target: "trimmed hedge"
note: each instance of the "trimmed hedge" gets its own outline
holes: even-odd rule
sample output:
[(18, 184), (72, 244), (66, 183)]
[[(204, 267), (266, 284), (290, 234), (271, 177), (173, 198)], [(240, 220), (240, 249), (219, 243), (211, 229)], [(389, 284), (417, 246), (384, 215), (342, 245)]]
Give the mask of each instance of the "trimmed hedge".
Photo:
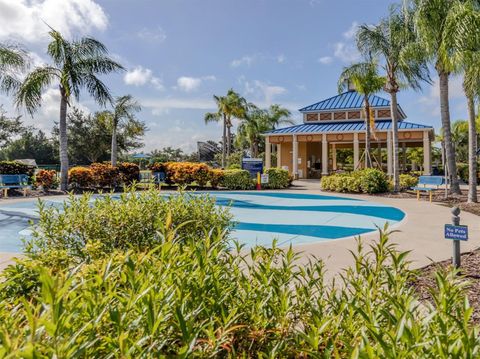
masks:
[(264, 170), (264, 173), (269, 175), (269, 182), (265, 186), (266, 188), (275, 189), (287, 188), (290, 184), (289, 172), (286, 170), (278, 168), (272, 168)]
[(41, 186), (43, 190), (47, 191), (58, 186), (58, 181), (56, 175), (56, 171), (54, 170), (40, 170), (35, 176), (35, 182), (37, 186)]
[(119, 172), (120, 180), (123, 184), (128, 186), (140, 180), (140, 169), (138, 165), (134, 163), (124, 162), (123, 162), (117, 165)]
[(387, 192), (389, 187), (388, 177), (385, 173), (377, 169), (364, 169), (351, 172), (335, 174), (327, 176), (323, 176), (321, 180), (321, 188), (327, 191), (342, 192), (365, 193), (371, 194)]
[(128, 186), (135, 182), (140, 180), (140, 171), (139, 166), (133, 163), (124, 162), (115, 167), (108, 163), (94, 163), (87, 167), (74, 167), (69, 170), (69, 182), (71, 187), (76, 188), (113, 188), (117, 186), (124, 185)]
[(223, 173), (223, 177), (220, 183), (222, 187), (229, 189), (236, 190), (245, 190), (254, 188), (254, 180), (250, 177), (250, 173), (246, 170), (232, 169), (234, 170), (225, 170)]
[(86, 167), (73, 167), (68, 171), (69, 183), (71, 187), (78, 188), (86, 188), (90, 187), (93, 183), (93, 178), (91, 169)]
[(26, 174), (31, 178), (33, 178), (35, 170), (34, 166), (27, 165), (16, 161), (0, 161), (0, 174)]

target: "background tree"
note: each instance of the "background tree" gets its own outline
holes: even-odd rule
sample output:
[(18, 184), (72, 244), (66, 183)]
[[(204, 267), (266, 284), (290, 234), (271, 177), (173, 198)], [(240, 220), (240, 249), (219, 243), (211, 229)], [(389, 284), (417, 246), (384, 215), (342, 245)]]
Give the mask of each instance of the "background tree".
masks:
[(57, 163), (58, 159), (54, 143), (51, 139), (47, 137), (43, 131), (38, 131), (31, 127), (23, 129), (21, 136), (14, 140), (1, 150), (0, 151), (0, 158), (3, 160), (30, 159), (35, 159), (36, 163), (40, 165), (44, 165)]
[(428, 68), (421, 55), (421, 50), (416, 46), (412, 48), (416, 42), (412, 11), (407, 8), (392, 7), (390, 11), (390, 16), (374, 26), (361, 25), (357, 33), (357, 45), (360, 51), (366, 56), (380, 57), (380, 65), (384, 72), (386, 80), (384, 88), (385, 92), (389, 93), (391, 99), (390, 106), (392, 123), (393, 157), (393, 183), (395, 192), (400, 190), (399, 174), (400, 170), (399, 162), (398, 129), (399, 113), (398, 108), (397, 95), (402, 85), (407, 85), (416, 90), (421, 90), (421, 81), (429, 81)]
[(217, 112), (206, 113), (204, 119), (205, 123), (216, 122), (222, 121), (223, 130), (222, 137), (222, 167), (226, 167), (226, 157), (230, 155), (232, 147), (231, 145), (232, 141), (231, 129), (233, 125), (233, 118), (241, 119), (245, 116), (247, 109), (247, 101), (232, 89), (230, 89), (225, 96), (220, 96), (214, 95), (214, 100), (217, 106)]
[(16, 136), (20, 135), (25, 129), (19, 116), (12, 118), (8, 117), (6, 112), (4, 111), (2, 106), (0, 104), (0, 149), (1, 149), (10, 144), (14, 140)]
[(28, 58), (26, 54), (26, 51), (17, 45), (11, 44), (0, 44), (0, 91), (8, 94), (17, 89), (21, 83), (19, 79), (22, 72), (28, 67)]
[(24, 106), (31, 115), (41, 106), (43, 92), (53, 84), (58, 85), (60, 97), (59, 135), (60, 179), (60, 188), (64, 191), (68, 189), (68, 174), (67, 119), (67, 109), (71, 104), (72, 97), (79, 101), (81, 89), (85, 89), (99, 105), (103, 106), (112, 100), (110, 92), (106, 85), (96, 75), (106, 74), (123, 69), (122, 66), (108, 57), (106, 47), (98, 41), (89, 37), (84, 37), (77, 41), (68, 41), (57, 31), (52, 29), (49, 33), (51, 40), (47, 48), (47, 53), (52, 61), (52, 65), (39, 66), (29, 73), (21, 85), (16, 95), (17, 106)]
[(455, 4), (459, 0), (413, 0), (415, 7), (415, 26), (419, 42), (425, 51), (426, 59), (433, 64), (439, 78), (440, 104), (440, 110), (446, 156), (446, 161), (449, 173), (450, 185), (450, 189), (453, 194), (461, 194), (457, 173), (457, 169), (454, 148), (451, 135), (451, 125), (448, 94), (449, 90), (449, 78), (454, 68), (451, 60), (453, 52), (453, 48), (449, 39), (447, 30), (449, 21), (452, 15), (452, 10)]
[[(480, 93), (480, 38), (477, 31), (480, 27), (480, 3), (476, 0), (468, 0), (466, 1), (457, 1), (452, 8), (450, 17), (446, 27), (446, 42), (448, 47), (452, 47), (454, 49), (452, 60), (455, 69), (463, 73), (463, 89), (467, 100), (468, 118), (467, 124), (468, 140), (468, 156), (469, 172), (468, 179), (469, 185), (468, 202), (477, 202), (477, 144), (478, 139), (476, 122), (477, 118), (475, 109), (477, 100)], [(458, 157), (458, 150), (456, 147), (456, 153)]]
[(372, 164), (370, 154), (371, 121), (370, 104), (369, 97), (383, 88), (385, 84), (385, 78), (379, 75), (377, 71), (377, 64), (371, 60), (366, 62), (357, 63), (343, 69), (338, 82), (338, 91), (343, 92), (346, 84), (350, 82), (358, 93), (364, 96), (364, 101), (365, 123), (366, 128), (365, 135), (365, 150), (364, 155), (366, 168), (370, 168)]
[(133, 135), (142, 136), (146, 130), (145, 124), (136, 118), (136, 113), (142, 110), (140, 104), (130, 95), (124, 95), (126, 96), (117, 97), (113, 105), (113, 111), (105, 111), (100, 114), (104, 121), (110, 123), (111, 131), (111, 162), (112, 166), (117, 166), (118, 146), (118, 132), (121, 128), (125, 131), (129, 132)]

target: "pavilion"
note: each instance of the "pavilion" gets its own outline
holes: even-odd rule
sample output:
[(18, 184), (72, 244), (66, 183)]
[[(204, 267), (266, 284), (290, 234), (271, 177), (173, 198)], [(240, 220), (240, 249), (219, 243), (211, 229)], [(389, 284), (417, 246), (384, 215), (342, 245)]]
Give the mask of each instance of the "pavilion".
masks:
[[(264, 134), (266, 139), (266, 168), (270, 168), (272, 164), (272, 152), (276, 152), (276, 166), (287, 169), (296, 178), (318, 178), (341, 169), (341, 164), (337, 162), (337, 151), (348, 149), (353, 152), (353, 168), (358, 169), (364, 167), (365, 125), (363, 112), (364, 96), (352, 89), (348, 91), (300, 109), (303, 116), (303, 124), (273, 130)], [(383, 168), (390, 176), (393, 172), (393, 157), (392, 124), (390, 112), (390, 101), (375, 95), (370, 95), (369, 100), (375, 119), (375, 128), (371, 136), (371, 156), (374, 167)], [(423, 147), (423, 172), (427, 175), (431, 175), (431, 143), (434, 139), (434, 127), (405, 121), (407, 116), (399, 105), (399, 114), (398, 133), (400, 166), (402, 171), (406, 171), (407, 167), (406, 158), (406, 148), (411, 147)], [(382, 155), (386, 153), (386, 164), (382, 162)]]

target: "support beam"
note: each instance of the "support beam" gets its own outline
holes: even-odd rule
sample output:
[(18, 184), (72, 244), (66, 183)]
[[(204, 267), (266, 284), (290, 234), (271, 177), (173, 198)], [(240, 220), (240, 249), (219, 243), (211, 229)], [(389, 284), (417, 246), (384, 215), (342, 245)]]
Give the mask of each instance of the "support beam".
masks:
[(353, 148), (353, 152), (354, 170), (355, 170), (359, 168), (359, 144), (358, 133), (355, 132), (354, 135)]
[(424, 175), (431, 175), (431, 145), (428, 131), (424, 131), (423, 141), (424, 161), (423, 168), (424, 166)]
[(266, 136), (265, 139), (265, 167), (266, 169), (270, 169), (271, 167), (271, 146), (270, 141), (268, 136)]
[(297, 136), (295, 135), (293, 135), (292, 152), (292, 174), (295, 180), (296, 179), (298, 178), (298, 145)]
[(282, 168), (282, 155), (281, 157), (282, 151), (281, 144), (278, 144), (276, 145), (277, 149), (277, 168)]
[(393, 174), (393, 152), (392, 135), (391, 131), (388, 131), (387, 134), (387, 174), (388, 176), (392, 176)]
[(335, 171), (337, 170), (337, 155), (336, 146), (334, 142), (332, 145), (332, 170)]
[(402, 143), (403, 159), (403, 163), (402, 168), (403, 166), (403, 172), (406, 172), (407, 170), (407, 152), (406, 143), (404, 142)]
[(327, 135), (324, 133), (322, 136), (322, 175), (328, 175), (328, 148)]

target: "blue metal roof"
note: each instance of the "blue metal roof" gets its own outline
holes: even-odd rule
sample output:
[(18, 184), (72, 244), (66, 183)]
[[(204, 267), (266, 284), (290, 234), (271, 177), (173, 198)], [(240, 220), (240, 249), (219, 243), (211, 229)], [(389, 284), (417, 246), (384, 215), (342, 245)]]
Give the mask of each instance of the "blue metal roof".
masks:
[[(332, 122), (308, 124), (302, 124), (279, 129), (278, 129), (265, 133), (269, 135), (280, 134), (309, 133), (317, 133), (340, 132), (361, 132), (366, 130), (364, 121), (355, 121), (353, 122)], [(404, 121), (398, 123), (398, 130), (421, 129), (428, 129), (434, 127), (425, 125), (406, 122)], [(391, 120), (384, 120), (380, 121), (376, 121), (376, 130), (385, 131), (391, 129)]]
[[(363, 108), (364, 95), (362, 95), (355, 91), (349, 91), (343, 93), (300, 109), (299, 112), (322, 111), (332, 110), (347, 109), (358, 109)], [(382, 98), (375, 95), (370, 95), (369, 100), (371, 107), (390, 107), (390, 101)]]

